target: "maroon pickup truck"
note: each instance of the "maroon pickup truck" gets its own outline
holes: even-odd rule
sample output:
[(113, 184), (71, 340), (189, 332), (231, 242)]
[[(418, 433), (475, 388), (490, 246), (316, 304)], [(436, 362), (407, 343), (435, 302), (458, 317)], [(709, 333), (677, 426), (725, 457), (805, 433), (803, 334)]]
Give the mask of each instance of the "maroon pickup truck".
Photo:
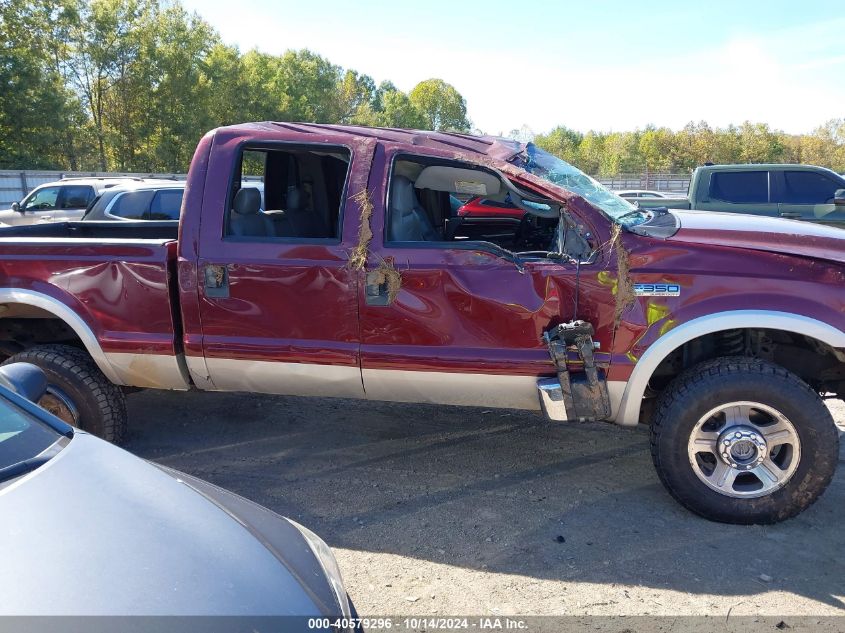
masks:
[[(0, 351), (7, 362), (29, 361), (46, 369), (51, 386), (42, 404), (72, 424), (117, 442), (126, 428), (125, 392), (132, 388), (224, 390), (541, 410), (552, 421), (608, 420), (624, 426), (650, 424), (653, 461), (667, 490), (686, 507), (712, 520), (764, 524), (793, 516), (811, 504), (828, 486), (838, 459), (838, 434), (822, 397), (845, 397), (845, 232), (827, 226), (735, 214), (637, 209), (571, 166), (528, 143), (458, 134), (287, 123), (256, 123), (216, 129), (202, 139), (192, 160), (178, 229), (157, 223), (67, 223), (5, 229), (0, 233)], [(459, 205), (480, 197), (495, 213), (457, 214)]]

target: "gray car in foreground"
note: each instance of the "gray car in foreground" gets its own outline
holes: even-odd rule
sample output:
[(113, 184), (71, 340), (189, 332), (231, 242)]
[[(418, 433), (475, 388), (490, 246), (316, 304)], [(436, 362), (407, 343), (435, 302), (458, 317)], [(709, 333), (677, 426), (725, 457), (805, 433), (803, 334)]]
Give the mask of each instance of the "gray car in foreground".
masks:
[(70, 427), (29, 402), (42, 394), (47, 383), (37, 367), (21, 363), (0, 367), (0, 577), (0, 615), (285, 616), (350, 617), (351, 607), (335, 560), (328, 546), (309, 530), (250, 501), (201, 480), (147, 462), (89, 434)]

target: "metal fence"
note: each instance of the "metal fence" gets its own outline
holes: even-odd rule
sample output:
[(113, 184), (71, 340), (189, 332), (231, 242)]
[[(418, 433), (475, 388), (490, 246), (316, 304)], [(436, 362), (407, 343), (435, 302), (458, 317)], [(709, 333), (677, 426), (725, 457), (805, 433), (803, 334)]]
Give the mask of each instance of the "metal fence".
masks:
[(14, 201), (20, 201), (37, 186), (69, 177), (105, 177), (124, 176), (154, 178), (161, 178), (185, 180), (186, 174), (137, 173), (123, 172), (81, 172), (59, 171), (21, 170), (0, 170), (0, 208), (8, 208)]
[(615, 190), (643, 189), (661, 191), (682, 195), (687, 195), (690, 178), (690, 174), (666, 174), (645, 173), (641, 174), (623, 174), (611, 177), (598, 177), (597, 180), (609, 188)]
[[(0, 208), (8, 208), (13, 202), (22, 200), (35, 187), (67, 177), (97, 177), (122, 176), (175, 179), (182, 180), (186, 178), (186, 174), (141, 173), (121, 172), (89, 172), (14, 170), (0, 170)], [(623, 174), (618, 176), (596, 178), (604, 185), (614, 190), (633, 189), (646, 189), (670, 192), (686, 196), (690, 178), (689, 174), (660, 174), (646, 173), (644, 174)]]

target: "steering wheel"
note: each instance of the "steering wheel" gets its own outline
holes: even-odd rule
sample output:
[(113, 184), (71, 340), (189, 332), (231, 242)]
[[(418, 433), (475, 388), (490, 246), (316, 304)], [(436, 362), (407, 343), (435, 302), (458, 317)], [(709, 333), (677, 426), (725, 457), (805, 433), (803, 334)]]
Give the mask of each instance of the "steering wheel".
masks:
[(518, 226), (514, 240), (514, 247), (527, 246), (527, 241), (530, 234), (532, 215), (526, 212), (523, 215)]

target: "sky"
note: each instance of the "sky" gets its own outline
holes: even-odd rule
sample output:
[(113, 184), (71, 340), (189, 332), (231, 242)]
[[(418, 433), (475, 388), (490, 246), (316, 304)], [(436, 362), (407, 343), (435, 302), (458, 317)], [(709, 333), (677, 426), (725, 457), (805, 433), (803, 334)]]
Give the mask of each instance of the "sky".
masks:
[(680, 2), (676, 0), (596, 0), (570, 1), (468, 0), (322, 0), (313, 3), (301, 0), (182, 0), (215, 27), (226, 43), (277, 55), (288, 49), (309, 48), (338, 65), (370, 75), (378, 82), (387, 79), (406, 92), (420, 81), (437, 76), (453, 85), (465, 97), (473, 127), (494, 135), (525, 126), (541, 134), (560, 124), (578, 130), (625, 131), (652, 125), (679, 129), (690, 121), (704, 121), (719, 127), (750, 120), (792, 133), (808, 132), (829, 119), (845, 117), (845, 6), (840, 2), (821, 0), (716, 0)]

